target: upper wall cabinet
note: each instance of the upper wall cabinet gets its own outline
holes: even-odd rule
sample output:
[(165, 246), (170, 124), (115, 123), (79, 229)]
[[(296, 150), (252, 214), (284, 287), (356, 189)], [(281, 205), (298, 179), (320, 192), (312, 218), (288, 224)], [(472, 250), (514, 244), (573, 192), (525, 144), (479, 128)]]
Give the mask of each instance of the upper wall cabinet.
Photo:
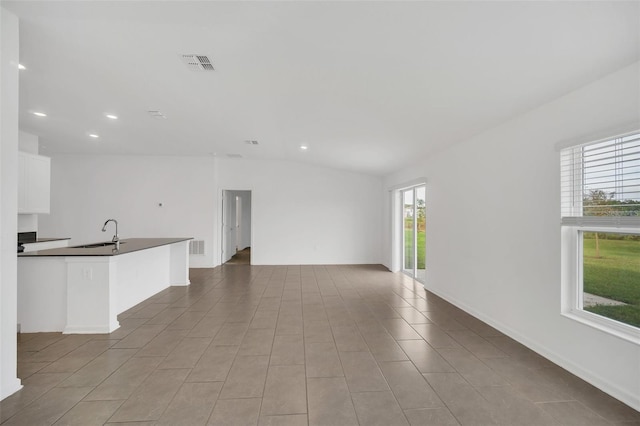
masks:
[(18, 168), (19, 172), (18, 187), (18, 213), (22, 214), (45, 213), (50, 213), (50, 158), (22, 152), (19, 152), (19, 157)]

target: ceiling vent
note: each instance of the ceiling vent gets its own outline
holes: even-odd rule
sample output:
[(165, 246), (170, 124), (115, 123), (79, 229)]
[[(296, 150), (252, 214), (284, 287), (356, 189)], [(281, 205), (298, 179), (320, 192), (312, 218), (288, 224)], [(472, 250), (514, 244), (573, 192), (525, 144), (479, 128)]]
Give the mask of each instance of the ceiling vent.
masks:
[(242, 155), (240, 154), (227, 154), (227, 157), (230, 158), (242, 158)]
[(257, 140), (245, 140), (245, 144), (250, 145), (257, 145), (259, 144)]
[(158, 119), (166, 119), (166, 117), (161, 111), (157, 110), (147, 110), (148, 114), (153, 118)]
[(215, 70), (210, 60), (206, 55), (188, 54), (181, 54), (181, 58), (189, 70), (194, 71), (213, 71)]

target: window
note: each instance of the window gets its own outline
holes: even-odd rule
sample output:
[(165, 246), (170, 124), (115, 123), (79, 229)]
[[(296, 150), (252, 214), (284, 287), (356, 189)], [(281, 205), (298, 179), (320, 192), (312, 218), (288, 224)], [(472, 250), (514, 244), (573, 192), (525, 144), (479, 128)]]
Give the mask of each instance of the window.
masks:
[(563, 313), (594, 326), (633, 341), (640, 343), (640, 132), (629, 134), (567, 148), (561, 151), (561, 186), (563, 277)]

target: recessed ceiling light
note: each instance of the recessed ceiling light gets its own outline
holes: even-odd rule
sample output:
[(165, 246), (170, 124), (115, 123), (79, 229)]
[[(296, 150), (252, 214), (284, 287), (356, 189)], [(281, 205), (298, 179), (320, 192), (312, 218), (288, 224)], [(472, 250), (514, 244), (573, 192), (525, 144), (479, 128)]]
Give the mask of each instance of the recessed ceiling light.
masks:
[(91, 132), (88, 136), (92, 138), (99, 138), (99, 135), (92, 133)]
[(40, 112), (33, 112), (33, 115), (35, 115), (39, 117), (46, 117), (47, 115), (46, 113)]
[(18, 64), (18, 69), (21, 70), (26, 70), (26, 67), (24, 65), (20, 64)]
[(300, 150), (306, 151), (307, 149), (308, 151), (308, 146), (306, 145), (300, 145)]
[(115, 115), (111, 114), (105, 114), (106, 117), (113, 120), (117, 120), (119, 118)]

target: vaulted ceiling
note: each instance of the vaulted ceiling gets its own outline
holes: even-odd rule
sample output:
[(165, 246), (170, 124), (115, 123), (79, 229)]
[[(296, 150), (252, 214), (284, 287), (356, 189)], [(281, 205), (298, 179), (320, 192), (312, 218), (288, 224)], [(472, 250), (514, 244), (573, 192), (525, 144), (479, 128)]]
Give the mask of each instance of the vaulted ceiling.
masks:
[[(352, 2), (76, 1), (2, 1), (1, 5), (20, 17), (20, 62), (27, 68), (20, 73), (20, 129), (40, 136), (43, 154), (69, 153), (221, 156), (239, 154), (246, 158), (287, 159), (382, 176), (552, 100), (640, 59), (640, 2), (510, 2), (506, 1)], [(192, 71), (182, 62), (182, 54), (207, 55), (215, 71)], [(153, 117), (148, 111), (160, 111), (163, 117)], [(105, 114), (117, 114), (118, 120), (108, 119)], [(32, 115), (40, 110), (48, 117)]]

